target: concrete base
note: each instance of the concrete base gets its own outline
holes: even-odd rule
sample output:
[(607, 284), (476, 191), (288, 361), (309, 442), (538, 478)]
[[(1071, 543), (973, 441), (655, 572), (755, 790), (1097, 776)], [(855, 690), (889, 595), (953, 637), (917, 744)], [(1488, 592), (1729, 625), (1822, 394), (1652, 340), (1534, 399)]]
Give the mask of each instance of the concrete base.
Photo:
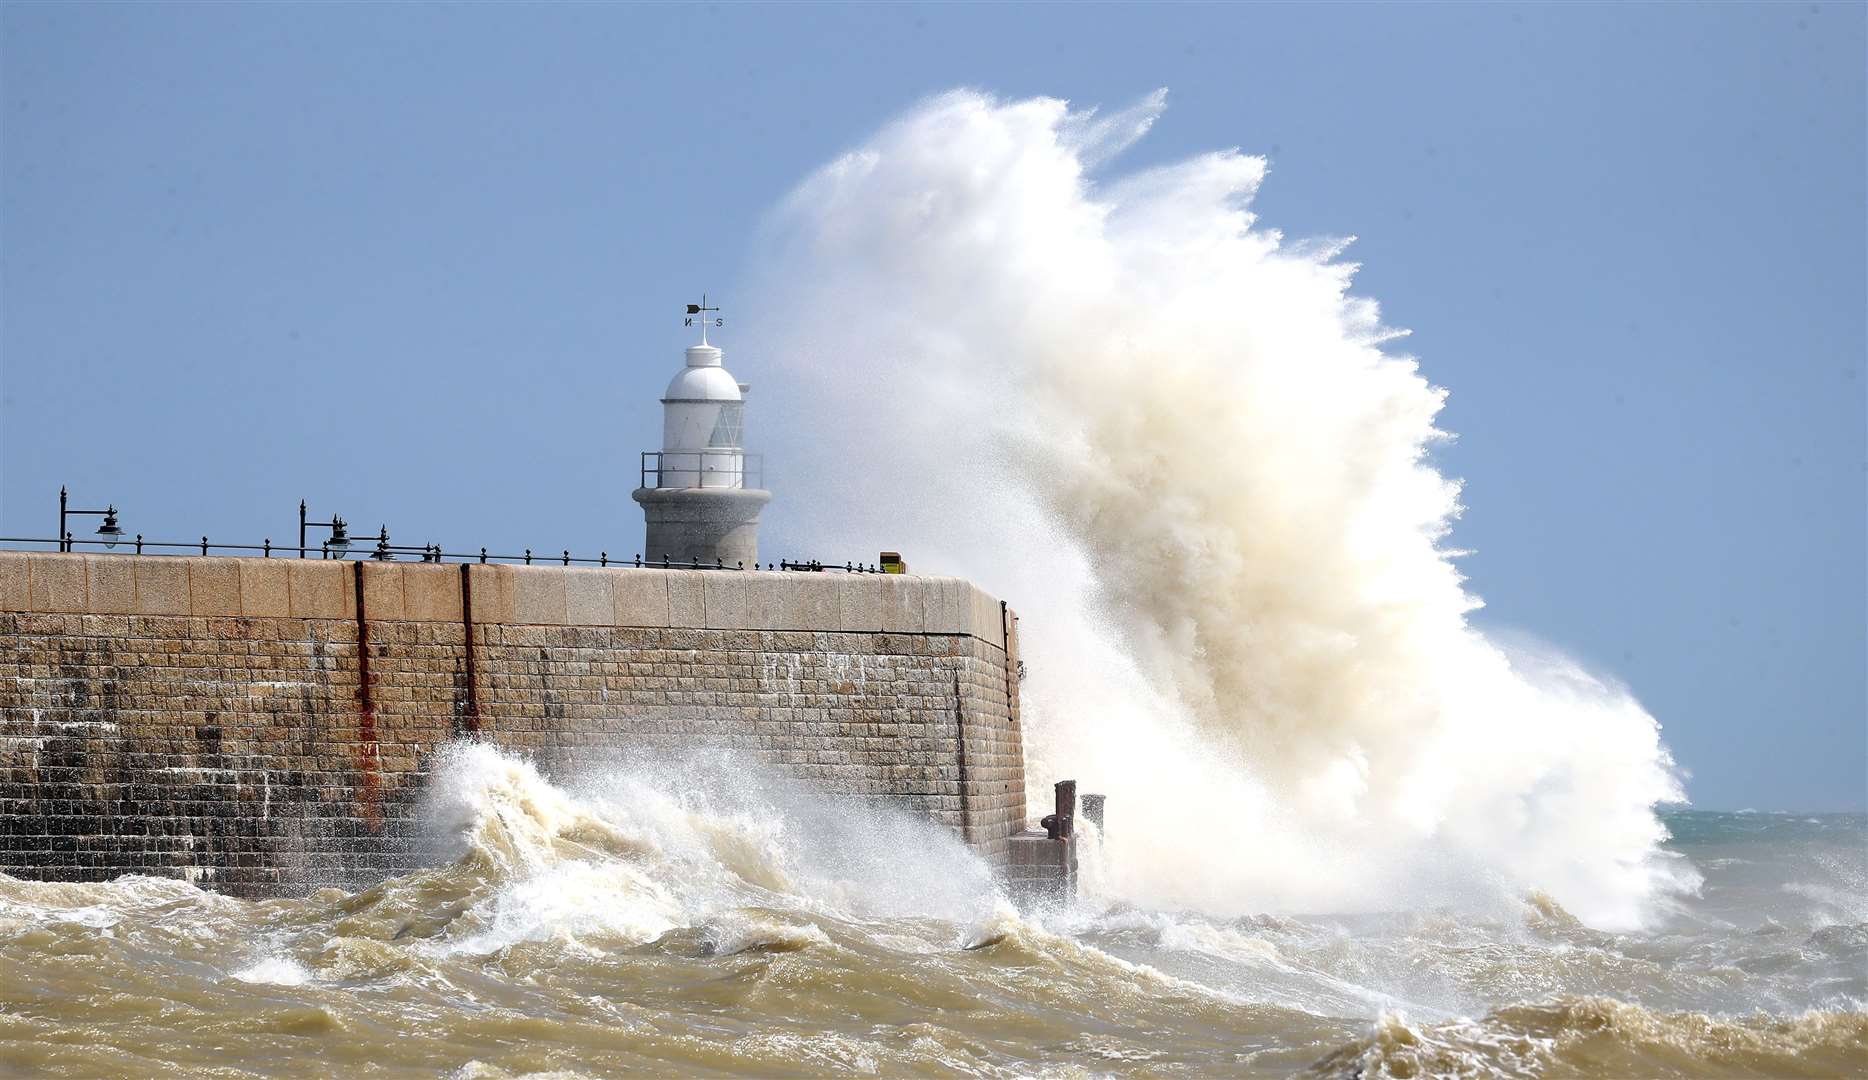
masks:
[(1060, 906), (1074, 901), (1077, 895), (1077, 841), (1072, 838), (1050, 838), (1045, 829), (1028, 829), (1011, 837), (1007, 861), (1003, 869), (1002, 878), (1013, 901), (1021, 906)]
[(758, 561), (757, 532), (759, 514), (772, 497), (768, 490), (730, 488), (638, 488), (631, 495), (643, 507), (647, 523), (643, 561), (657, 564), (665, 557), (675, 562), (754, 566)]

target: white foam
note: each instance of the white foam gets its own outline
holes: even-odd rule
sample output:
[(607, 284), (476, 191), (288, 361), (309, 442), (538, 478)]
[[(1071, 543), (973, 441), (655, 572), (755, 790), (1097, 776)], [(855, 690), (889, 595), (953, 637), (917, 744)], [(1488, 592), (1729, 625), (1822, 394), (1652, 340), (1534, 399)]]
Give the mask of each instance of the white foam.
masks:
[[(828, 944), (828, 938), (806, 918), (818, 911), (841, 919), (928, 914), (961, 917), (993, 900), (989, 871), (950, 832), (899, 813), (854, 809), (768, 773), (747, 755), (701, 752), (679, 756), (591, 762), (576, 776), (555, 784), (524, 758), (482, 743), (445, 747), (436, 757), (422, 819), (437, 833), (438, 856), (485, 870), (487, 881), (470, 904), (425, 948), (443, 953), (490, 954), (523, 942), (551, 941), (592, 951), (646, 944), (678, 929), (700, 928), (712, 951), (788, 950)], [(784, 917), (761, 913), (764, 908), (784, 909)]]
[(302, 964), (288, 957), (268, 956), (232, 973), (233, 978), (251, 984), (266, 984), (284, 986), (299, 986), (311, 981), (312, 975)]

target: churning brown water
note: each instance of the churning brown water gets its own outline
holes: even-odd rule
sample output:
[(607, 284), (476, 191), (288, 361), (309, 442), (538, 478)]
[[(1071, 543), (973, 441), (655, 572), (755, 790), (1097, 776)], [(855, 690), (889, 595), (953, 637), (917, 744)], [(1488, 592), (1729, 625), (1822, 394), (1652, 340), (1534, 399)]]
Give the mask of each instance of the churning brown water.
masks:
[(1645, 934), (1596, 933), (1540, 896), (1496, 917), (1423, 910), (1374, 916), (1230, 918), (1099, 905), (1022, 916), (994, 891), (987, 869), (944, 833), (804, 795), (719, 758), (615, 766), (556, 786), (526, 763), (477, 745), (448, 753), (425, 811), (433, 867), (356, 892), (330, 888), (308, 898), (246, 903), (152, 877), (81, 886), (0, 880), (0, 1071), (19, 1076), (421, 1076), (802, 1075), (1831, 1076), (1861, 1074), (1868, 1059), (1868, 928), (1863, 909), (1865, 820), (1862, 816), (1675, 815), (1673, 844), (1706, 874), (1702, 894)]

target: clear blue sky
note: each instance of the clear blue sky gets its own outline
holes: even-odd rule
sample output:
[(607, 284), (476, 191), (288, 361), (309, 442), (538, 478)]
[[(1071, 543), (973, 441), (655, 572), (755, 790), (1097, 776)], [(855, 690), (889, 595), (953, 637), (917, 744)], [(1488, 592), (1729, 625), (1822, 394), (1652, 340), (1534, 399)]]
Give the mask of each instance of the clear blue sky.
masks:
[[(676, 307), (705, 287), (731, 304), (756, 222), (802, 175), (923, 95), (961, 85), (1117, 106), (1166, 85), (1171, 108), (1127, 165), (1236, 145), (1272, 159), (1258, 212), (1289, 234), (1356, 234), (1360, 292), (1376, 297), (1450, 398), (1445, 468), (1466, 480), (1469, 512), (1455, 536), (1490, 622), (1533, 632), (1623, 676), (1662, 721), (1697, 802), (1710, 807), (1862, 808), (1868, 783), (1867, 377), (1864, 8), (1861, 4), (1449, 6), (345, 6), (10, 3), (0, 10), (0, 534), (49, 534), (61, 482), (85, 505), (115, 500), (129, 529), (155, 537), (285, 541), (300, 499), (406, 542), (634, 552), (640, 541), (634, 454), (657, 440), (656, 397), (685, 342)], [(735, 367), (757, 382), (756, 327), (742, 327)], [(779, 513), (765, 550), (788, 552)]]

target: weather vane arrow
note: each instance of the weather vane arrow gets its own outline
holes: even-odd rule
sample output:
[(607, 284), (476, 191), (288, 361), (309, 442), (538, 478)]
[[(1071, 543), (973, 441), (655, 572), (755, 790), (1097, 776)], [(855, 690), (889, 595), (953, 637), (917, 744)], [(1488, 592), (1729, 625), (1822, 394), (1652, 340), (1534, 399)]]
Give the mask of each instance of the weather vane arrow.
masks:
[[(708, 323), (707, 312), (719, 312), (719, 307), (711, 307), (707, 305), (707, 297), (704, 292), (700, 304), (690, 303), (686, 305), (686, 313), (688, 317), (684, 321), (684, 326), (693, 326), (695, 322), (695, 317), (699, 316), (700, 325), (703, 333), (701, 344), (707, 344), (706, 334)], [(723, 326), (723, 319), (716, 316), (714, 326)]]

